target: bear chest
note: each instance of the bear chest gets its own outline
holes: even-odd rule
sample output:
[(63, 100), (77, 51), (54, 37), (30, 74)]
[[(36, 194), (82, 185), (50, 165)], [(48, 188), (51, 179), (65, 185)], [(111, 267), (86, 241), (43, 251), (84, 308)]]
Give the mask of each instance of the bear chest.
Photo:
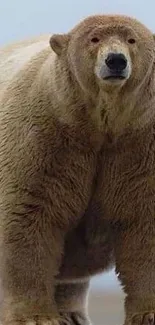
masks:
[(114, 146), (110, 148), (103, 153), (102, 166), (102, 204), (104, 213), (106, 217), (111, 219), (130, 218), (138, 216), (148, 212), (151, 208), (154, 213), (155, 211), (155, 143), (154, 132), (141, 137), (135, 137), (127, 140), (124, 138)]

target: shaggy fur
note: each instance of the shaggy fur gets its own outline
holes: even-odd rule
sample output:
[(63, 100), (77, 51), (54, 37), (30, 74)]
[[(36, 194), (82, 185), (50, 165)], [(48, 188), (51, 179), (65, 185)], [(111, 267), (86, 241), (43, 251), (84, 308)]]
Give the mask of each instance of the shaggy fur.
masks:
[[(111, 266), (115, 262), (118, 275), (127, 296), (125, 303), (125, 325), (154, 324), (155, 316), (155, 249), (154, 245), (155, 225), (154, 221), (155, 205), (155, 184), (154, 180), (155, 170), (155, 95), (154, 80), (155, 74), (154, 37), (145, 27), (133, 20), (123, 17), (100, 17), (87, 18), (80, 27), (83, 40), (83, 33), (91, 31), (91, 37), (97, 37), (99, 42), (95, 45), (98, 51), (96, 64), (97, 70), (100, 65), (100, 59), (105, 51), (114, 51), (124, 53), (128, 59), (131, 66), (131, 74), (128, 80), (115, 83), (99, 80), (98, 86), (103, 110), (103, 117), (106, 121), (105, 138), (98, 166), (98, 179), (96, 183), (96, 191), (84, 217), (78, 228), (67, 237), (66, 243), (65, 258), (62, 265), (61, 276), (69, 277), (71, 272), (73, 277), (89, 276)], [(128, 43), (128, 39), (135, 39), (134, 43)], [(85, 81), (83, 76), (83, 89)], [(95, 27), (99, 22), (99, 28)], [(73, 252), (72, 246), (76, 247)]]
[[(55, 45), (55, 37), (50, 41), (55, 53), (50, 47), (48, 38), (16, 45), (2, 50), (0, 58), (1, 65), (0, 73), (0, 192), (1, 237), (0, 246), (1, 255), (0, 266), (0, 275), (2, 280), (3, 300), (1, 311), (1, 319), (4, 324), (31, 321), (39, 323), (53, 322), (63, 316), (56, 300), (62, 305), (62, 299), (59, 299), (63, 291), (59, 286), (56, 290), (56, 281), (63, 256), (65, 238), (68, 233), (78, 225), (88, 205), (94, 186), (94, 178), (96, 171), (97, 155), (103, 142), (104, 123), (98, 105), (98, 98), (96, 101), (83, 92), (70, 68), (70, 61), (68, 57), (68, 41), (67, 37), (61, 40), (61, 46)], [(84, 309), (83, 302), (83, 296), (87, 290), (88, 284), (83, 282), (76, 285), (69, 284), (64, 293), (66, 294), (65, 303), (68, 308), (67, 312)], [(77, 303), (72, 308), (74, 295)], [(76, 60), (73, 53), (72, 61)], [(77, 318), (73, 314), (73, 319)]]
[[(90, 276), (110, 267), (115, 259), (120, 278), (127, 294), (126, 307), (126, 324), (148, 324), (154, 310), (154, 239), (154, 180), (154, 40), (152, 34), (141, 24), (135, 20), (124, 16), (94, 16), (86, 19), (65, 35), (53, 35), (48, 46), (48, 38), (20, 43), (1, 50), (0, 83), (0, 193), (1, 232), (0, 241), (0, 274), (2, 282), (3, 300), (1, 311), (1, 319), (4, 325), (21, 323), (45, 325), (60, 322), (79, 324), (88, 323), (86, 304)], [(106, 50), (114, 49), (125, 53), (130, 63), (131, 74), (129, 79), (118, 83), (104, 82), (98, 75)], [(136, 38), (136, 44), (128, 44), (128, 38)], [(142, 319), (145, 311), (149, 314)], [(99, 40), (93, 44), (92, 38)], [(139, 313), (138, 319), (132, 317)]]

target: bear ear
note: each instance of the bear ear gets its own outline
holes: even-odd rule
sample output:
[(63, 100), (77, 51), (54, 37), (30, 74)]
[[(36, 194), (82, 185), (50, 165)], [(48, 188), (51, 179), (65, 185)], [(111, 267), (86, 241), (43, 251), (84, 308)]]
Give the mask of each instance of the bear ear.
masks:
[(69, 35), (67, 34), (55, 34), (53, 35), (52, 35), (49, 42), (52, 49), (57, 55), (61, 55), (63, 49), (68, 45), (69, 39)]

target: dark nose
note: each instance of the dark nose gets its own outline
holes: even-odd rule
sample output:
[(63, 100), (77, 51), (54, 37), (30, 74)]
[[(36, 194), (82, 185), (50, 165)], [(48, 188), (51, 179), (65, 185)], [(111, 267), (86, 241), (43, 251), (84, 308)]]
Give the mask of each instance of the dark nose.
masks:
[(109, 53), (105, 61), (106, 63), (106, 64), (110, 70), (117, 71), (121, 71), (125, 69), (127, 65), (127, 60), (124, 54), (120, 53)]

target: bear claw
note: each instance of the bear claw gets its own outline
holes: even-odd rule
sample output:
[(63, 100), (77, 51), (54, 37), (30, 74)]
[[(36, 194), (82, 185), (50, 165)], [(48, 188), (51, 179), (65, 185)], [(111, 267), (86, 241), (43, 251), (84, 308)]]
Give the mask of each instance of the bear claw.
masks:
[(142, 321), (142, 325), (154, 325), (155, 323), (155, 314), (153, 313), (149, 313), (145, 314)]
[(88, 318), (87, 320), (87, 317), (81, 312), (70, 312), (72, 313), (61, 314), (61, 315), (63, 319), (60, 323), (60, 325), (90, 325), (90, 322)]
[(143, 315), (136, 315), (132, 320), (132, 325), (155, 325), (155, 314), (153, 313), (147, 313)]

